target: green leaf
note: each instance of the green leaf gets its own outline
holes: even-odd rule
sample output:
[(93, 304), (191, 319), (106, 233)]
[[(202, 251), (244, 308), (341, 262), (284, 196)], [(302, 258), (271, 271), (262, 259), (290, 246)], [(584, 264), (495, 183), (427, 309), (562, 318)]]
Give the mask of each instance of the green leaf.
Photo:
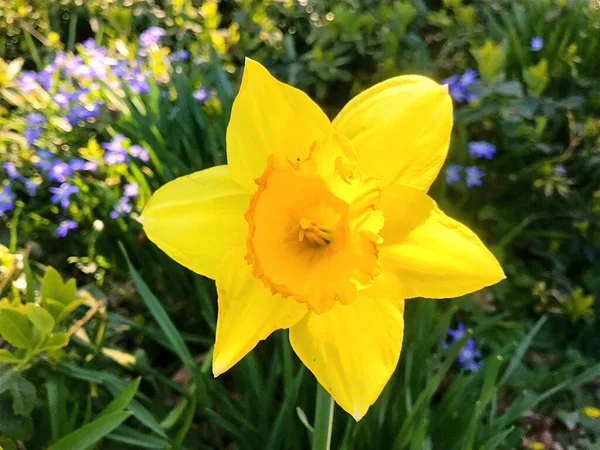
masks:
[(183, 363), (193, 379), (198, 391), (198, 397), (200, 405), (204, 406), (208, 405), (207, 382), (204, 378), (183, 339), (160, 302), (154, 295), (140, 276), (131, 263), (123, 245), (118, 243), (125, 258), (134, 282), (143, 300), (165, 335), (167, 340)]
[(13, 399), (13, 410), (16, 415), (28, 417), (33, 409), (37, 398), (35, 386), (29, 381), (19, 374), (19, 376), (15, 378), (9, 389)]
[(19, 363), (23, 360), (13, 355), (11, 352), (6, 349), (0, 349), (0, 363), (15, 364)]
[(525, 354), (529, 348), (533, 339), (547, 320), (547, 316), (542, 316), (521, 342), (517, 348), (514, 354), (511, 359), (507, 368), (500, 380), (499, 383), (500, 386), (504, 385), (505, 382), (507, 382), (520, 363)]
[(11, 400), (9, 395), (0, 395), (0, 435), (3, 435), (15, 440), (19, 440), (26, 441), (30, 439), (33, 433), (34, 428), (32, 419), (28, 416), (20, 416), (15, 414), (11, 406)]
[(52, 440), (55, 441), (62, 437), (68, 431), (68, 422), (66, 409), (65, 386), (64, 376), (59, 374), (52, 373), (49, 377), (46, 384), (47, 401)]
[(163, 450), (173, 448), (166, 440), (142, 433), (126, 426), (122, 426), (117, 430), (116, 430), (106, 437), (106, 439), (124, 444), (129, 444), (132, 448), (141, 449), (150, 449)]
[(15, 443), (11, 440), (5, 437), (1, 436), (0, 437), (0, 449), (5, 450), (17, 450), (17, 447)]
[(62, 278), (58, 272), (52, 267), (48, 267), (46, 270), (45, 275), (42, 281), (40, 294), (42, 299), (46, 299), (50, 298), (58, 301), (63, 284)]
[(49, 335), (42, 345), (42, 350), (46, 351), (59, 349), (64, 347), (68, 345), (70, 338), (65, 332), (60, 332)]
[(62, 278), (58, 272), (52, 267), (48, 267), (42, 281), (41, 292), (41, 296), (43, 300), (50, 299), (60, 302), (63, 305), (67, 305), (75, 301), (76, 297), (76, 283), (75, 279), (71, 279), (64, 283)]
[(55, 320), (57, 323), (62, 316), (65, 306), (60, 302), (50, 298), (42, 298), (40, 303), (53, 317)]
[(17, 348), (30, 349), (33, 347), (33, 327), (26, 317), (15, 310), (4, 308), (0, 310), (0, 334), (8, 343)]
[(120, 394), (113, 399), (101, 413), (101, 415), (109, 414), (117, 411), (121, 411), (127, 407), (133, 399), (137, 391), (138, 391), (141, 380), (141, 377), (138, 377), (130, 383), (122, 390)]
[(39, 331), (44, 335), (51, 333), (54, 328), (55, 324), (54, 318), (52, 316), (47, 310), (40, 306), (34, 303), (29, 303), (25, 305), (26, 314), (28, 318)]
[(50, 447), (49, 450), (84, 450), (97, 444), (105, 437), (122, 424), (132, 413), (122, 411), (118, 411), (109, 414), (103, 415), (92, 422), (80, 428), (64, 437)]

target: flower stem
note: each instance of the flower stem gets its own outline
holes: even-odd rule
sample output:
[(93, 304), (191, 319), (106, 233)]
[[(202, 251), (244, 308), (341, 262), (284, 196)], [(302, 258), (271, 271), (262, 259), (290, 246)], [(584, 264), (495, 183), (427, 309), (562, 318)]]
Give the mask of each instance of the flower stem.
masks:
[(334, 400), (321, 385), (317, 383), (315, 420), (314, 425), (314, 430), (312, 436), (312, 450), (330, 450), (331, 437), (332, 433), (334, 406)]

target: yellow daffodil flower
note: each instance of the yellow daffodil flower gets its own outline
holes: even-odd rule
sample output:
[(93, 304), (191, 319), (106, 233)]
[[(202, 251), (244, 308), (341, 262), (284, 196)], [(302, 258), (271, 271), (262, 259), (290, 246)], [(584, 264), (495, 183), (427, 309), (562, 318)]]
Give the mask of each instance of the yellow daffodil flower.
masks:
[(415, 297), (440, 298), (461, 296), (497, 282), (505, 277), (499, 263), (470, 229), (445, 215), (426, 193), (446, 158), (452, 126), (452, 103), (446, 88), (423, 76), (400, 76), (378, 84), (352, 99), (332, 122), (306, 94), (273, 78), (261, 64), (247, 58), (240, 91), (234, 103), (227, 133), (227, 164), (182, 177), (157, 190), (145, 209), (141, 220), (148, 237), (179, 263), (216, 281), (218, 293), (218, 318), (213, 363), (215, 377), (229, 369), (275, 330), (289, 328), (291, 345), (299, 357), (342, 408), (359, 420), (378, 397), (397, 365), (402, 345), (404, 299)]

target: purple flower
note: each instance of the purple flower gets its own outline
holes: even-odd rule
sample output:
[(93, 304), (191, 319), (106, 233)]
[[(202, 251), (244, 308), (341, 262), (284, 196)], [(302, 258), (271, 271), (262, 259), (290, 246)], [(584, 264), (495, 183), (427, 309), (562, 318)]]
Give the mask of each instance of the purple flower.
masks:
[(537, 37), (532, 38), (530, 42), (530, 47), (532, 51), (538, 51), (542, 49), (544, 45), (544, 41), (541, 37), (537, 36)]
[(461, 75), (455, 74), (441, 81), (441, 84), (448, 85), (449, 94), (456, 103), (462, 103), (468, 101), (476, 100), (477, 95), (468, 88), (475, 83), (478, 73), (472, 69), (468, 69)]
[(196, 90), (195, 90), (193, 94), (193, 96), (198, 102), (203, 103), (204, 103), (209, 96), (209, 92), (204, 88), (200, 88)]
[(68, 164), (58, 160), (52, 161), (52, 165), (48, 173), (49, 180), (58, 182), (63, 183), (66, 181), (66, 177), (72, 176), (73, 170)]
[(478, 75), (477, 71), (469, 68), (468, 67), (460, 78), (460, 82), (462, 86), (466, 88), (476, 82), (476, 79)]
[(32, 164), (39, 169), (42, 173), (47, 174), (52, 168), (54, 163), (51, 161), (52, 155), (49, 151), (45, 150), (37, 150), (36, 154), (40, 159)]
[(76, 125), (80, 121), (85, 121), (89, 119), (98, 115), (100, 111), (100, 105), (96, 102), (92, 105), (84, 105), (86, 106), (80, 104), (73, 107), (69, 112), (66, 117), (69, 122), (72, 126)]
[(14, 203), (16, 196), (12, 191), (10, 186), (4, 186), (0, 192), (0, 215), (2, 215), (8, 211), (12, 210), (15, 206)]
[(134, 198), (138, 197), (139, 193), (139, 185), (136, 183), (128, 183), (130, 184), (125, 184), (124, 189), (124, 197), (127, 198)]
[(34, 112), (32, 112), (27, 115), (26, 120), (28, 125), (39, 125), (45, 122), (46, 122), (46, 117), (42, 114)]
[(465, 168), (466, 176), (466, 184), (468, 188), (476, 186), (482, 186), (482, 177), (485, 176), (485, 171), (482, 170), (475, 166)]
[(445, 171), (446, 179), (446, 183), (449, 185), (459, 182), (461, 179), (461, 175), (460, 173), (462, 169), (462, 164), (452, 163), (447, 167)]
[(456, 330), (452, 329), (447, 329), (447, 334), (452, 338), (452, 342), (455, 342), (461, 339), (465, 334), (466, 330), (465, 326), (463, 322), (459, 322), (457, 325), (457, 329)]
[(2, 166), (5, 170), (9, 179), (15, 180), (20, 178), (20, 174), (16, 168), (14, 162), (6, 162), (2, 163)]
[(26, 140), (29, 145), (34, 145), (35, 141), (40, 138), (41, 135), (43, 130), (40, 128), (25, 128), (23, 132), (23, 134)]
[(160, 40), (166, 33), (164, 29), (154, 26), (148, 28), (140, 34), (139, 39), (140, 45), (143, 47), (147, 47), (158, 44)]
[(80, 170), (89, 171), (95, 171), (97, 167), (97, 163), (94, 161), (88, 161), (81, 159), (72, 159), (68, 164), (73, 171), (82, 171)]
[(171, 56), (172, 61), (177, 61), (188, 60), (190, 56), (190, 53), (186, 50), (179, 50), (171, 55)]
[(109, 142), (100, 146), (107, 150), (104, 156), (105, 162), (109, 165), (113, 165), (123, 163), (127, 161), (128, 157), (127, 153), (125, 149), (122, 144), (125, 138), (122, 134), (118, 134)]
[(68, 106), (70, 102), (70, 100), (69, 96), (65, 90), (63, 89), (62, 88), (59, 92), (53, 95), (53, 99), (54, 101), (59, 107), (64, 108)]
[(469, 155), (475, 158), (485, 158), (491, 160), (496, 152), (496, 146), (488, 142), (484, 141), (473, 141), (468, 144), (468, 151)]
[(55, 232), (55, 236), (61, 238), (65, 237), (68, 233), (70, 231), (75, 229), (79, 226), (78, 225), (75, 221), (71, 220), (65, 220), (60, 222)]
[(63, 183), (58, 187), (52, 187), (48, 190), (53, 194), (50, 200), (53, 204), (60, 203), (63, 209), (68, 208), (70, 201), (69, 196), (79, 192), (79, 188), (75, 186), (71, 185), (67, 183)]
[[(480, 351), (476, 349), (476, 342), (472, 339), (468, 339), (464, 346), (460, 350), (457, 359), (459, 365), (468, 371), (474, 371), (479, 369), (481, 365), (480, 358), (481, 360), (482, 355)], [(464, 337), (466, 330), (463, 322), (459, 322), (457, 328), (458, 329), (447, 329), (447, 333), (450, 337), (450, 342), (442, 341), (442, 346), (445, 350)]]
[(30, 196), (34, 196), (36, 193), (39, 186), (39, 184), (32, 180), (26, 179), (22, 179), (25, 185), (25, 187), (27, 191)]
[(138, 94), (147, 93), (149, 92), (149, 85), (146, 76), (139, 68), (135, 68), (132, 72), (128, 73), (125, 79), (128, 83), (128, 84), (132, 91)]
[(482, 353), (478, 350), (477, 350), (475, 341), (472, 339), (468, 339), (464, 346), (460, 350), (457, 358), (459, 365), (468, 371), (472, 372), (478, 370), (481, 366), (481, 361)]
[(108, 215), (112, 218), (115, 219), (120, 216), (131, 213), (132, 209), (132, 205), (128, 202), (129, 198), (124, 197), (119, 200), (119, 202), (113, 206), (113, 211)]
[(129, 153), (130, 153), (132, 157), (136, 158), (146, 163), (149, 159), (148, 150), (140, 146), (140, 145), (135, 144), (130, 146)]
[(23, 72), (18, 80), (18, 83), (21, 89), (25, 93), (33, 92), (32, 91), (41, 87), (37, 81), (36, 73), (32, 71)]

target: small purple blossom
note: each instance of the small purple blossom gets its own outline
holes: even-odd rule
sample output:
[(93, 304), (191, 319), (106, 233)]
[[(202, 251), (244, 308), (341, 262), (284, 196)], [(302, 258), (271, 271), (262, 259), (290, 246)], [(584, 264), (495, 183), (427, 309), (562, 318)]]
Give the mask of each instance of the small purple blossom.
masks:
[(126, 162), (128, 158), (127, 152), (121, 143), (125, 140), (124, 135), (118, 134), (112, 140), (107, 143), (100, 145), (108, 151), (104, 154), (104, 160), (109, 166)]
[(18, 81), (19, 86), (24, 93), (29, 93), (37, 89), (42, 88), (37, 81), (36, 73), (32, 71), (27, 71), (22, 73)]
[(452, 329), (447, 329), (447, 334), (452, 338), (452, 342), (455, 342), (461, 339), (465, 334), (466, 330), (465, 326), (463, 322), (459, 322), (457, 325), (457, 329), (456, 330)]
[(67, 183), (63, 183), (58, 187), (52, 187), (48, 190), (53, 194), (50, 200), (53, 204), (60, 203), (63, 209), (68, 208), (70, 201), (70, 195), (75, 194), (79, 192), (79, 188), (75, 186), (71, 185)]
[(483, 158), (491, 160), (496, 152), (496, 146), (488, 142), (484, 141), (474, 141), (468, 143), (468, 151), (469, 155), (475, 158)]
[(42, 133), (43, 130), (40, 128), (25, 128), (23, 132), (23, 136), (24, 136), (28, 144), (32, 146), (40, 137)]
[(132, 205), (129, 203), (128, 198), (124, 197), (119, 200), (119, 202), (114, 205), (113, 209), (109, 215), (111, 218), (116, 219), (117, 217), (125, 215), (131, 213), (132, 209)]
[(144, 162), (148, 162), (149, 161), (149, 157), (148, 150), (141, 146), (136, 144), (130, 146), (129, 151), (129, 152), (131, 156), (140, 160)]
[(45, 122), (46, 122), (46, 118), (43, 114), (35, 112), (32, 112), (27, 115), (26, 120), (28, 125), (39, 125)]
[(91, 105), (75, 105), (68, 113), (66, 117), (68, 121), (72, 126), (76, 125), (80, 121), (86, 121), (89, 119), (98, 115), (100, 111), (100, 106), (98, 102), (95, 102)]
[(88, 161), (81, 159), (74, 159), (70, 161), (69, 160), (68, 164), (73, 171), (95, 171), (97, 167), (97, 163), (94, 161)]
[(139, 68), (135, 68), (132, 72), (127, 73), (124, 78), (127, 82), (132, 91), (138, 94), (147, 93), (149, 92), (149, 86), (146, 75)]
[(533, 38), (532, 38), (530, 42), (530, 47), (532, 51), (538, 51), (542, 49), (544, 45), (543, 37), (537, 36)]
[(78, 226), (77, 222), (73, 220), (64, 220), (59, 223), (59, 224), (55, 232), (55, 236), (60, 238), (64, 238), (69, 232), (70, 231), (76, 229)]
[(465, 169), (466, 175), (466, 184), (468, 188), (476, 186), (482, 186), (482, 179), (486, 173), (481, 169), (476, 166), (470, 166)]
[(0, 191), (0, 216), (9, 211), (15, 208), (14, 202), (17, 196), (12, 192), (11, 187), (7, 185), (3, 187)]
[(157, 45), (162, 37), (164, 37), (166, 33), (164, 29), (159, 27), (153, 26), (148, 28), (140, 34), (139, 39), (140, 45), (143, 47), (149, 47), (153, 45)]
[(52, 165), (48, 173), (49, 180), (58, 182), (63, 183), (65, 182), (67, 177), (72, 176), (73, 170), (70, 165), (58, 160), (52, 161)]
[(129, 183), (124, 185), (124, 197), (127, 198), (134, 198), (138, 197), (139, 193), (139, 185), (136, 183)]
[(14, 162), (8, 161), (10, 162), (6, 162), (2, 163), (2, 166), (6, 172), (9, 179), (13, 180), (18, 179), (20, 178), (20, 174), (16, 168)]
[(26, 179), (22, 179), (22, 180), (25, 185), (25, 189), (26, 189), (28, 194), (33, 197), (36, 193), (39, 186), (39, 184), (32, 180), (28, 179), (24, 178)]
[(461, 178), (462, 164), (453, 163), (449, 164), (445, 171), (446, 179), (446, 184), (451, 185), (460, 182)]
[(456, 103), (461, 103), (471, 101), (477, 99), (477, 94), (470, 90), (469, 87), (476, 82), (476, 78), (478, 74), (474, 69), (468, 69), (461, 75), (455, 74), (441, 81), (441, 84), (448, 85), (449, 94)]
[[(458, 364), (468, 371), (477, 371), (481, 366), (481, 360), (482, 354), (476, 347), (476, 342), (472, 339), (468, 339), (464, 346), (460, 350), (457, 357)], [(456, 329), (447, 329), (446, 333), (450, 337), (450, 341), (442, 341), (442, 348), (447, 349), (452, 345), (463, 338), (465, 335), (466, 331), (464, 323), (459, 322)]]
[(172, 54), (171, 57), (172, 61), (179, 61), (188, 60), (190, 56), (190, 53), (186, 50), (179, 50)]
[(478, 370), (481, 366), (481, 361), (482, 353), (478, 350), (477, 350), (475, 341), (472, 339), (468, 339), (466, 343), (463, 347), (459, 352), (457, 359), (459, 365), (468, 371), (472, 372)]
[(70, 98), (67, 92), (63, 89), (62, 88), (59, 92), (53, 95), (53, 99), (54, 101), (59, 107), (64, 108), (68, 106), (70, 102)]
[(200, 88), (196, 90), (195, 90), (193, 94), (193, 96), (198, 102), (203, 103), (206, 101), (209, 96), (209, 91), (204, 88)]

